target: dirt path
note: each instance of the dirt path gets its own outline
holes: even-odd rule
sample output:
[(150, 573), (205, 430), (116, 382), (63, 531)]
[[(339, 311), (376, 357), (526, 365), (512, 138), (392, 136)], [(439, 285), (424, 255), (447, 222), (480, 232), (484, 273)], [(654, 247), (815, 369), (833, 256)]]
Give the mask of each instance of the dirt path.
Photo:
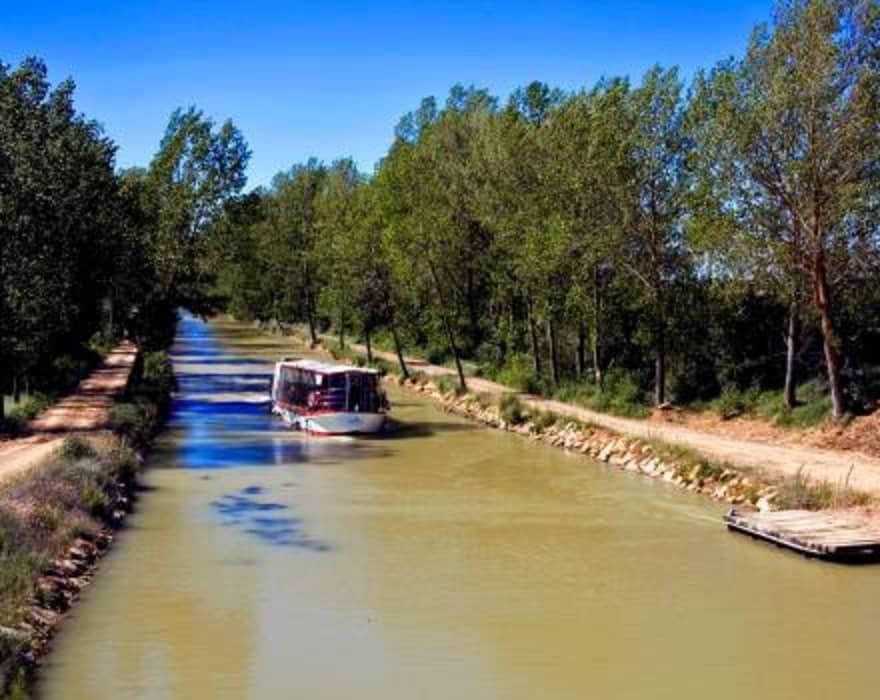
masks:
[(31, 435), (19, 438), (0, 442), (0, 480), (38, 464), (51, 454), (68, 435), (75, 433), (90, 433), (109, 429), (110, 410), (115, 397), (126, 385), (137, 354), (137, 347), (132, 343), (126, 340), (108, 354), (101, 366), (80, 382), (76, 390), (48, 408), (30, 423)]
[[(617, 417), (558, 401), (520, 393), (521, 402), (533, 410), (547, 411), (607, 428), (618, 433), (646, 439), (655, 439), (693, 449), (707, 457), (742, 467), (757, 467), (791, 477), (801, 470), (812, 478), (841, 484), (848, 478), (853, 488), (880, 494), (880, 459), (852, 451), (836, 450), (727, 437), (667, 423)], [(494, 395), (513, 392), (511, 388), (480, 378), (471, 377), (467, 379), (469, 391)], [(432, 377), (454, 376), (453, 370), (413, 358), (406, 358), (412, 369)], [(397, 365), (397, 357), (393, 353), (373, 350), (374, 356)], [(366, 353), (365, 345), (351, 344), (352, 349), (360, 353)]]

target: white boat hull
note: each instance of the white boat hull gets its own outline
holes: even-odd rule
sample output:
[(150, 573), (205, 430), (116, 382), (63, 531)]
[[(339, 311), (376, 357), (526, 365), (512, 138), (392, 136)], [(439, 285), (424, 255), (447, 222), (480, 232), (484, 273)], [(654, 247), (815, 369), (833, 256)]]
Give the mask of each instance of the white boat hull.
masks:
[(384, 426), (385, 418), (385, 413), (368, 413), (334, 412), (311, 414), (299, 414), (290, 409), (275, 406), (273, 410), (290, 426), (311, 433), (319, 435), (327, 435), (374, 434), (380, 432)]

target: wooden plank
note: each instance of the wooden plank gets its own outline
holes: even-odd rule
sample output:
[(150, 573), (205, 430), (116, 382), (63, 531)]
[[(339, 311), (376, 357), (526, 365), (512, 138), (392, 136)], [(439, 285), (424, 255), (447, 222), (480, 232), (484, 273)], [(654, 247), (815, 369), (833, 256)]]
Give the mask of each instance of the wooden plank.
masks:
[(814, 557), (832, 561), (860, 562), (865, 561), (880, 561), (880, 525), (862, 518), (856, 514), (811, 512), (802, 510), (767, 513), (742, 513), (732, 509), (723, 518), (729, 529)]

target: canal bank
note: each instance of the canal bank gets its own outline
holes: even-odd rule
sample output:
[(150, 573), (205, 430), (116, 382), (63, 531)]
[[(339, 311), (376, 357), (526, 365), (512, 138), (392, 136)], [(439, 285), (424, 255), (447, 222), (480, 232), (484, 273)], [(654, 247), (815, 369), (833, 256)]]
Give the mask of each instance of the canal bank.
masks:
[(126, 359), (103, 367), (82, 383), (81, 388), (39, 417), (32, 426), (52, 435), (52, 451), (35, 464), (26, 444), (22, 465), (0, 485), (0, 697), (22, 697), (41, 658), (48, 652), (53, 634), (91, 580), (100, 559), (107, 551), (137, 495), (137, 476), (150, 443), (163, 422), (174, 381), (170, 366), (162, 353), (144, 355), (126, 350)]
[(316, 440), (283, 430), (269, 415), (265, 394), (272, 361), (291, 352), (289, 339), (267, 337), (236, 323), (183, 320), (173, 355), (181, 387), (167, 429), (158, 440), (144, 476), (146, 495), (59, 637), (38, 681), (38, 697), (71, 700), (128, 697), (514, 698), (695, 698), (874, 698), (873, 650), (880, 639), (872, 620), (879, 610), (877, 570), (821, 567), (731, 538), (717, 526), (723, 507), (663, 482), (601, 467), (585, 468), (584, 458), (447, 414), (426, 397), (392, 388), (397, 433), (380, 440)]

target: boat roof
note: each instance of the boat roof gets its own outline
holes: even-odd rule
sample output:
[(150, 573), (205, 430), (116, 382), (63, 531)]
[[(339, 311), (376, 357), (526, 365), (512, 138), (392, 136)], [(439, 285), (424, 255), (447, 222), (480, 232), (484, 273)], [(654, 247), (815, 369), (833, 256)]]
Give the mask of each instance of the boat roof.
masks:
[(354, 372), (366, 374), (378, 374), (378, 370), (371, 368), (365, 368), (342, 364), (329, 363), (308, 359), (285, 358), (276, 364), (279, 366), (291, 367), (322, 374), (330, 374), (349, 373)]

